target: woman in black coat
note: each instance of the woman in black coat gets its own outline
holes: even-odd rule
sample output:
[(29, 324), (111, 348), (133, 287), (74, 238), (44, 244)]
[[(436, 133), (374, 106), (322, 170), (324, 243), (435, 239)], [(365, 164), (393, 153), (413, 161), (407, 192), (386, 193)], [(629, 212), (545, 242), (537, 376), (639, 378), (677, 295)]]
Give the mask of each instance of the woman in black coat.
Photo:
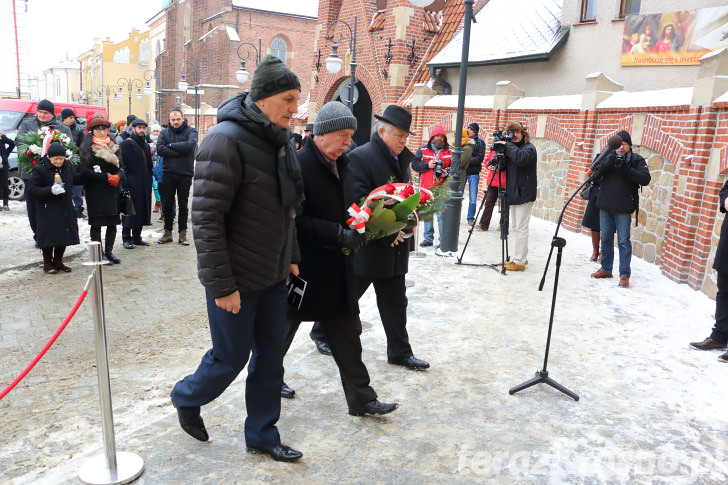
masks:
[(43, 254), (43, 271), (48, 274), (54, 274), (59, 271), (72, 272), (71, 268), (63, 264), (62, 260), (66, 246), (79, 244), (77, 220), (72, 199), (72, 193), (71, 188), (74, 184), (74, 172), (65, 158), (66, 150), (60, 143), (55, 142), (50, 144), (46, 155), (37, 162), (31, 175), (29, 182), (28, 190), (36, 206), (35, 216), (36, 236), (36, 241)]
[(82, 177), (85, 190), (88, 210), (88, 222), (91, 227), (90, 236), (93, 241), (101, 242), (101, 226), (106, 226), (105, 242), (103, 254), (104, 258), (116, 264), (121, 262), (112, 252), (117, 230), (116, 226), (120, 224), (119, 207), (119, 189), (121, 154), (118, 146), (108, 135), (108, 129), (110, 125), (100, 114), (95, 114), (87, 125), (88, 132), (85, 136), (79, 149), (81, 160), (80, 172)]

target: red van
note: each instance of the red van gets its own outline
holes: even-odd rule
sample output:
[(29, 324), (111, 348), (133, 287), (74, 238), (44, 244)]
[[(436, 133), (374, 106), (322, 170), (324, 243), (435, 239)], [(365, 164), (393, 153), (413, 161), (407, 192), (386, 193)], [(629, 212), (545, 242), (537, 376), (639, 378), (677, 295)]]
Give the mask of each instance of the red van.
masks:
[[(19, 99), (0, 99), (0, 129), (10, 138), (14, 140), (17, 134), (18, 129), (24, 119), (34, 116), (37, 110), (38, 101)], [(108, 119), (106, 109), (101, 106), (54, 102), (55, 116), (59, 118), (63, 109), (70, 108), (74, 111), (79, 125), (84, 127), (86, 119), (98, 112)], [(17, 174), (17, 152), (13, 150), (9, 157), (10, 173), (9, 172), (10, 200), (22, 200), (25, 195), (25, 188), (23, 180)]]

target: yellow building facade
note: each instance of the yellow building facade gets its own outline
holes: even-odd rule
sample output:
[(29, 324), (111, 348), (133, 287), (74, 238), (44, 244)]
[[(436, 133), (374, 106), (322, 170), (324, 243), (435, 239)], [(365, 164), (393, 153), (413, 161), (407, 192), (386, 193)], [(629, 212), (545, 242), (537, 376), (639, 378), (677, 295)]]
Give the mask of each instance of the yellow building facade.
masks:
[(147, 87), (147, 82), (153, 78), (149, 32), (141, 33), (133, 29), (128, 38), (121, 42), (115, 44), (108, 38), (102, 41), (95, 39), (93, 48), (83, 53), (78, 57), (81, 67), (82, 90), (86, 93), (86, 103), (107, 107), (111, 123), (126, 119), (130, 113), (149, 122), (154, 118), (154, 90)]

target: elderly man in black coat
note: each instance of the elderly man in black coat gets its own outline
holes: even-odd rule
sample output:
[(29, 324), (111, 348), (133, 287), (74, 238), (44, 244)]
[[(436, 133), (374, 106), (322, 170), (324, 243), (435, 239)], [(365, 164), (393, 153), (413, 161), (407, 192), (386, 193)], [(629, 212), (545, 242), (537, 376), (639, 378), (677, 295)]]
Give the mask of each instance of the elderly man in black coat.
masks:
[[(728, 216), (726, 214), (721, 226), (721, 232), (713, 266), (717, 273), (717, 286), (715, 318), (715, 323), (710, 336), (701, 342), (691, 342), (690, 347), (699, 350), (725, 350), (728, 344), (728, 226), (727, 222)], [(728, 214), (728, 181), (726, 181), (720, 192), (720, 202), (719, 209), (721, 213)], [(720, 362), (728, 363), (728, 351), (717, 357)]]
[(148, 242), (144, 241), (141, 236), (143, 226), (151, 225), (152, 164), (150, 147), (145, 140), (145, 131), (147, 124), (144, 120), (137, 118), (132, 122), (131, 135), (121, 142), (120, 146), (122, 154), (122, 167), (124, 171), (127, 187), (131, 195), (135, 214), (122, 216), (122, 237), (123, 247), (127, 249), (133, 249), (134, 245), (143, 246), (149, 246)]
[(354, 416), (387, 414), (395, 410), (398, 405), (378, 402), (376, 393), (370, 385), (369, 374), (361, 358), (362, 350), (360, 338), (362, 329), (359, 317), (358, 297), (352, 261), (353, 255), (365, 242), (365, 236), (346, 226), (347, 206), (344, 199), (342, 180), (347, 176), (348, 159), (344, 154), (357, 127), (356, 119), (345, 105), (335, 100), (324, 105), (318, 113), (310, 141), (297, 154), (303, 175), (305, 200), (302, 214), (295, 219), (301, 256), (300, 277), (307, 282), (305, 295), (298, 310), (289, 305), (287, 318), (285, 350), (289, 347), (302, 320), (320, 320), (339, 371), (350, 414)]
[[(410, 248), (409, 238), (413, 234), (401, 231), (396, 235), (371, 241), (356, 254), (354, 261), (355, 272), (359, 278), (359, 296), (363, 295), (370, 285), (374, 285), (381, 319), (387, 338), (388, 363), (403, 366), (411, 370), (423, 370), (429, 368), (429, 363), (414, 357), (406, 327), (407, 298), (405, 284)], [(374, 132), (369, 142), (350, 152), (349, 173), (345, 180), (345, 200), (347, 204), (358, 203), (375, 188), (385, 184), (393, 178), (395, 182), (408, 182), (410, 178), (410, 163), (415, 157), (406, 147), (412, 117), (410, 111), (395, 105), (389, 105), (381, 116), (375, 115), (377, 121)]]

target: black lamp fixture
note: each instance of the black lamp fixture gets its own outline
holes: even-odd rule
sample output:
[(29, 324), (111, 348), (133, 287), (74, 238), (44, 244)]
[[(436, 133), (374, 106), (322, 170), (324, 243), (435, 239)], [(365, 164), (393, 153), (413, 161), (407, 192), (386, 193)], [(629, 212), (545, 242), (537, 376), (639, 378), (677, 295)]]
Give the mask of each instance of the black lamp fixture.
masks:
[(354, 29), (346, 22), (339, 19), (333, 20), (329, 25), (327, 29), (325, 38), (333, 43), (331, 54), (326, 60), (326, 67), (329, 72), (333, 74), (338, 73), (341, 69), (343, 62), (338, 54), (338, 43), (342, 41), (343, 35), (340, 34), (338, 40), (334, 40), (333, 35), (330, 33), (332, 28), (335, 24), (340, 23), (349, 29), (349, 46), (352, 57), (350, 63), (351, 79), (350, 77), (348, 108), (353, 112), (354, 108), (354, 93), (356, 81), (355, 72), (357, 64), (356, 59), (356, 42), (357, 16), (354, 16)]
[[(260, 38), (259, 40), (257, 49), (253, 43), (249, 42), (243, 42), (238, 46), (237, 50), (237, 54), (241, 62), (240, 68), (236, 73), (236, 78), (240, 84), (245, 83), (249, 77), (249, 74), (246, 70), (245, 66), (245, 62), (250, 56), (250, 48), (252, 48), (255, 54), (255, 58), (256, 66), (260, 63), (261, 57), (262, 46), (262, 41)], [(244, 46), (249, 46), (244, 57), (241, 54), (240, 49)]]

